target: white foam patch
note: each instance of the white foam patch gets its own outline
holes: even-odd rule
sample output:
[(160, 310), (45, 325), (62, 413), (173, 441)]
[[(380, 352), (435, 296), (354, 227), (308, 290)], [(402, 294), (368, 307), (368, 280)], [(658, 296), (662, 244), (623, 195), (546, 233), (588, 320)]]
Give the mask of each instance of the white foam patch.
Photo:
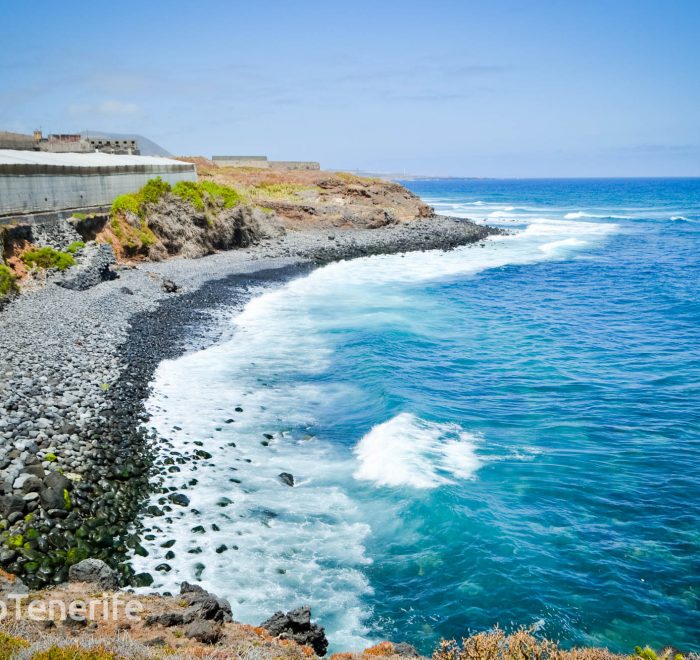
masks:
[(595, 219), (602, 219), (606, 218), (617, 219), (633, 219), (633, 216), (626, 215), (608, 214), (598, 214), (580, 211), (576, 212), (569, 212), (564, 215), (564, 219), (569, 220), (574, 220), (586, 218)]
[(369, 481), (378, 486), (398, 487), (403, 486), (420, 489), (431, 489), (442, 485), (453, 484), (458, 479), (467, 479), (472, 477), (481, 464), (476, 454), (476, 437), (464, 431), (458, 425), (428, 422), (408, 413), (402, 413), (388, 421), (376, 426), (360, 441), (355, 450), (359, 465), (354, 474), (355, 479)]

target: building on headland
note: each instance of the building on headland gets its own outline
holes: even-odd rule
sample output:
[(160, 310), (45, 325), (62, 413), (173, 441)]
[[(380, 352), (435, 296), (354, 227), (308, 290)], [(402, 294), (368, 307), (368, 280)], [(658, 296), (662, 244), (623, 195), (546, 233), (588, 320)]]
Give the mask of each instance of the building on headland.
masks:
[(217, 166), (224, 167), (246, 167), (262, 169), (269, 169), (279, 171), (302, 170), (320, 170), (320, 163), (311, 161), (271, 161), (265, 156), (245, 156), (236, 155), (232, 156), (212, 156), (212, 160)]
[(40, 130), (36, 130), (33, 135), (28, 135), (4, 132), (0, 132), (0, 149), (11, 149), (27, 151), (38, 151), (54, 153), (84, 153), (95, 152), (126, 155), (139, 155), (140, 151), (137, 139), (128, 139), (106, 136), (92, 137), (79, 134), (50, 134), (45, 138)]
[(139, 155), (140, 151), (137, 139), (130, 139), (107, 137), (88, 137), (87, 140), (91, 146), (91, 150), (103, 153), (134, 155)]
[(35, 136), (17, 133), (2, 131), (0, 131), (0, 149), (29, 150), (35, 150), (36, 144)]
[(138, 190), (146, 184), (149, 179), (160, 177), (172, 185), (180, 181), (197, 181), (195, 164), (166, 158), (98, 153), (72, 153), (8, 149), (0, 149), (0, 223), (14, 216), (54, 212), (66, 210), (86, 210), (109, 206), (117, 196)]

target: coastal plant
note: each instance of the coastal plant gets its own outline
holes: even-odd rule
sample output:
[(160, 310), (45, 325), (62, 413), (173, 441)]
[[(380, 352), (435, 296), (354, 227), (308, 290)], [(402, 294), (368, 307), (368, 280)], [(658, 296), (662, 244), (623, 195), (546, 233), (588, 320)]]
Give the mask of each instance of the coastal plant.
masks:
[(30, 645), (27, 641), (19, 637), (12, 636), (0, 630), (0, 660), (10, 660), (15, 657), (23, 650), (29, 647)]
[(66, 252), (62, 252), (47, 246), (34, 250), (28, 251), (21, 256), (22, 260), (27, 266), (45, 269), (54, 268), (63, 271), (70, 267), (74, 266), (76, 262), (72, 255)]
[(132, 213), (135, 215), (139, 215), (140, 211), (140, 200), (137, 193), (130, 193), (121, 195), (115, 198), (111, 207), (111, 213), (112, 217), (127, 212)]
[(305, 191), (319, 190), (315, 186), (293, 183), (284, 183), (262, 182), (257, 185), (248, 187), (245, 192), (253, 200), (263, 200), (267, 199), (271, 200), (290, 201), (298, 201), (298, 194)]
[(627, 660), (630, 656), (614, 654), (604, 648), (584, 648), (562, 649), (553, 641), (535, 637), (533, 628), (522, 628), (508, 635), (498, 627), (490, 631), (476, 634), (462, 640), (461, 645), (454, 640), (443, 640), (432, 656), (432, 660)]
[(79, 250), (83, 249), (86, 245), (83, 241), (76, 241), (72, 243), (66, 248), (66, 252), (71, 253), (69, 254), (74, 254)]
[(130, 213), (141, 218), (145, 218), (147, 204), (155, 204), (167, 193), (171, 191), (171, 185), (159, 177), (150, 180), (137, 192), (124, 194), (115, 198), (111, 207), (111, 214), (112, 218), (126, 213)]
[(84, 213), (78, 212), (74, 212), (71, 216), (75, 218), (82, 221), (87, 219), (87, 215)]
[(169, 183), (163, 180), (159, 177), (157, 177), (148, 181), (139, 192), (141, 199), (141, 204), (150, 203), (157, 203), (166, 193), (171, 191), (171, 187)]
[(18, 290), (16, 279), (15, 275), (9, 267), (3, 264), (0, 264), (0, 298), (17, 292)]
[(232, 208), (243, 201), (241, 196), (235, 189), (210, 181), (195, 182), (189, 181), (180, 181), (172, 188), (172, 193), (181, 199), (190, 203), (193, 207), (199, 211), (204, 211), (207, 205), (207, 201), (210, 200), (218, 204), (222, 204), (224, 208)]

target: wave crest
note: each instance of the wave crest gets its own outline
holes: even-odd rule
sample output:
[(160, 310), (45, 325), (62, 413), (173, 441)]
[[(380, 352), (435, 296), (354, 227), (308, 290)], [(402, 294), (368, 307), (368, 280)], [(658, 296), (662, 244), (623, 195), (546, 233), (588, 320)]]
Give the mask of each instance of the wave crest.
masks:
[(428, 422), (409, 413), (402, 413), (387, 421), (374, 427), (363, 437), (354, 450), (360, 465), (354, 474), (355, 479), (369, 481), (376, 485), (392, 487), (407, 486), (419, 489), (431, 489), (442, 485), (455, 483), (456, 479), (470, 479), (482, 464), (476, 453), (477, 436), (465, 431), (457, 424)]

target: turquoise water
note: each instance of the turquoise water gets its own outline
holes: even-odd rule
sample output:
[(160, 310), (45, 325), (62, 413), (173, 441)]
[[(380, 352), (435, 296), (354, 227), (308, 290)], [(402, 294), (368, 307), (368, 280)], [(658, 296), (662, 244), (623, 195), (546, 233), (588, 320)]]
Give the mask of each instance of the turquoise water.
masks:
[[(204, 584), (230, 598), (237, 619), (256, 624), (276, 609), (309, 603), (337, 649), (359, 648), (382, 637), (412, 643), (428, 653), (440, 637), (457, 637), (493, 626), (531, 626), (565, 644), (603, 644), (622, 652), (644, 643), (700, 649), (700, 180), (536, 181), (433, 180), (406, 183), (439, 211), (508, 227), (513, 234), (447, 253), (433, 252), (363, 259), (329, 266), (262, 294), (230, 318), (231, 337), (219, 345), (161, 365), (150, 405), (156, 425), (184, 451), (200, 440), (213, 455), (210, 468), (196, 472), (199, 484), (187, 491), (200, 515), (185, 513), (163, 528), (163, 536), (179, 538), (173, 570), (156, 581), (164, 588), (199, 574)], [(166, 552), (155, 541), (139, 567), (152, 570)], [(295, 474), (296, 487), (283, 486), (276, 475), (283, 471)], [(191, 476), (185, 467), (170, 483), (179, 487)], [(188, 531), (199, 523), (209, 527), (203, 539)], [(238, 548), (217, 555), (220, 543)], [(234, 501), (221, 508), (222, 496)]]

